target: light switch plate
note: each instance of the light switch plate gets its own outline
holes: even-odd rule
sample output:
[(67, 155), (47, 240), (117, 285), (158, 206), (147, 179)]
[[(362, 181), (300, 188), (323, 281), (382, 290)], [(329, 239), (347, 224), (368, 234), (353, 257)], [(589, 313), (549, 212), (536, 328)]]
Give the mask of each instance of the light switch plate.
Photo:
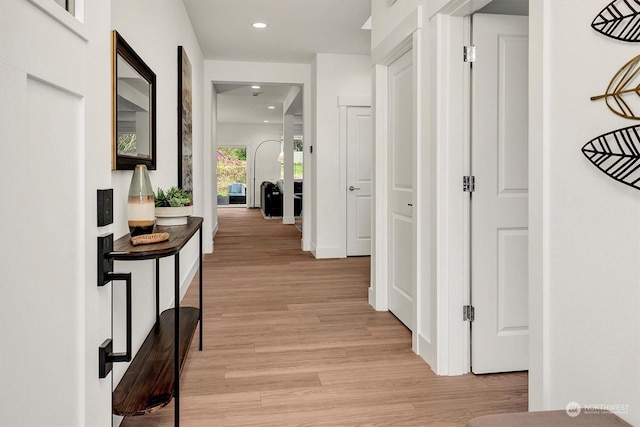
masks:
[(97, 189), (97, 226), (105, 226), (113, 223), (113, 189)]

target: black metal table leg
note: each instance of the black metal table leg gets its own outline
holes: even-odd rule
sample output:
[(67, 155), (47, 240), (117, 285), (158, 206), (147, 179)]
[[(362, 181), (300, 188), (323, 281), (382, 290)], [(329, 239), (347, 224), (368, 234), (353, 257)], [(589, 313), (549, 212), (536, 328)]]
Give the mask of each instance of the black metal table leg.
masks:
[(203, 236), (202, 227), (200, 227), (199, 234), (199, 324), (199, 351), (203, 351), (203, 253), (202, 255)]
[(155, 275), (156, 293), (155, 297), (156, 307), (156, 324), (158, 324), (160, 320), (160, 305), (159, 301), (160, 295), (160, 258), (156, 258), (155, 263)]
[(175, 401), (174, 426), (178, 427), (180, 423), (179, 419), (180, 409), (179, 395), (180, 373), (179, 348), (180, 314), (180, 258), (179, 253), (176, 253), (174, 257), (175, 262), (174, 271), (174, 285), (175, 301), (174, 324), (174, 395)]

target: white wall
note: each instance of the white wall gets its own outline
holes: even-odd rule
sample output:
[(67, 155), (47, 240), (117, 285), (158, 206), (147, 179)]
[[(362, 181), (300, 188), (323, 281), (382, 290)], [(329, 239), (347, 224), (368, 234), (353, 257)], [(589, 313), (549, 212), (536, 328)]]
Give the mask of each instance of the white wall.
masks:
[[(280, 141), (282, 134), (282, 125), (274, 124), (252, 124), (218, 123), (217, 128), (217, 147), (242, 146), (247, 147), (247, 205), (259, 207), (261, 202), (260, 197), (260, 186), (263, 181), (274, 182), (280, 178), (280, 164), (277, 159), (281, 148)], [(255, 180), (255, 206), (253, 197), (254, 177), (253, 165), (255, 160), (256, 169)], [(275, 140), (275, 142), (266, 142), (257, 148), (262, 142), (268, 140)]]
[[(305, 153), (309, 153), (308, 159), (305, 163), (305, 179), (303, 192), (307, 190), (309, 187), (313, 187), (313, 193), (310, 194), (307, 192), (304, 198), (303, 211), (306, 218), (303, 219), (303, 227), (306, 226), (310, 230), (309, 241), (309, 249), (311, 249), (311, 242), (316, 242), (318, 237), (317, 228), (315, 221), (311, 225), (311, 219), (309, 218), (308, 211), (315, 213), (317, 210), (317, 197), (314, 195), (317, 184), (317, 158), (311, 151), (313, 144), (305, 144)], [(315, 118), (317, 114), (317, 86), (318, 82), (317, 67), (317, 55), (311, 63), (311, 81), (310, 85), (313, 90), (310, 91), (310, 115)], [(310, 124), (310, 134), (316, 136), (318, 127), (317, 120), (312, 120)]]
[(530, 409), (564, 409), (567, 403), (629, 405), (629, 411), (619, 415), (634, 425), (640, 425), (640, 271), (640, 192), (614, 181), (595, 168), (579, 151), (586, 142), (604, 133), (636, 124), (612, 114), (603, 101), (591, 102), (589, 97), (603, 93), (615, 72), (638, 53), (635, 46), (601, 36), (590, 28), (590, 23), (605, 4), (596, 0), (544, 0), (530, 3), (532, 45), (531, 100), (531, 202), (530, 214), (532, 242), (531, 249), (531, 340)]
[(371, 65), (369, 56), (357, 55), (317, 54), (313, 66), (315, 75), (314, 98), (316, 125), (314, 132), (314, 156), (316, 176), (316, 227), (315, 238), (312, 242), (312, 251), (317, 258), (347, 257), (344, 241), (344, 226), (341, 222), (341, 212), (335, 207), (340, 205), (342, 197), (346, 198), (346, 189), (340, 187), (340, 174), (341, 164), (345, 159), (340, 158), (340, 114), (338, 96), (371, 96)]
[(389, 6), (389, 0), (371, 0), (372, 25), (371, 44), (373, 49), (377, 47), (397, 26), (401, 22), (415, 10), (417, 6), (421, 4), (423, 0), (408, 0), (396, 1), (393, 6)]
[[(157, 170), (149, 172), (153, 188), (167, 188), (178, 183), (177, 172), (177, 107), (178, 103), (177, 86), (177, 50), (179, 45), (183, 45), (192, 66), (194, 189), (194, 215), (203, 216), (205, 199), (203, 180), (204, 156), (203, 135), (204, 131), (203, 110), (204, 89), (203, 84), (203, 57), (182, 1), (174, 0), (159, 2), (155, 0), (140, 0), (133, 2), (126, 0), (112, 0), (112, 25), (156, 74), (157, 82)], [(133, 275), (133, 345), (136, 350), (143, 341), (155, 320), (154, 289), (154, 261), (116, 262), (114, 269), (118, 271), (131, 271)], [(114, 233), (116, 238), (128, 232), (126, 212), (126, 200), (132, 171), (112, 171), (112, 185), (114, 189), (114, 210), (115, 214)], [(181, 252), (180, 265), (182, 293), (184, 293), (197, 267), (198, 240), (196, 235)], [(173, 257), (160, 260), (161, 276), (160, 305), (162, 310), (174, 304), (173, 279)], [(116, 284), (114, 288), (114, 347), (120, 347), (124, 340), (124, 287)], [(117, 384), (127, 365), (120, 363), (114, 367), (114, 383)], [(107, 167), (103, 161), (98, 167)]]
[[(218, 110), (217, 95), (215, 85), (205, 79), (204, 85), (205, 89), (205, 105), (210, 106), (210, 110), (205, 109), (205, 113), (204, 140), (204, 156), (205, 161), (204, 168), (205, 208), (204, 212), (205, 218), (203, 227), (205, 231), (204, 250), (208, 253), (213, 253), (214, 245), (213, 239), (218, 230), (217, 211), (217, 179), (215, 166), (217, 159), (217, 128), (218, 124), (216, 119)], [(207, 120), (208, 117), (213, 117), (213, 120)]]

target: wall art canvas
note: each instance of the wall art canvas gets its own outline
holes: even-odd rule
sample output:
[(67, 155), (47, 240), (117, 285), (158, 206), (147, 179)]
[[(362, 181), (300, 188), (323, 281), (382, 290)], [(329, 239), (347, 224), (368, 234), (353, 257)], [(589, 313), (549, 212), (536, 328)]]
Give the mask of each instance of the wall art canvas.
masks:
[(192, 67), (187, 55), (183, 47), (179, 45), (178, 50), (178, 113), (178, 182), (180, 188), (190, 193), (193, 193), (193, 172), (192, 129)]

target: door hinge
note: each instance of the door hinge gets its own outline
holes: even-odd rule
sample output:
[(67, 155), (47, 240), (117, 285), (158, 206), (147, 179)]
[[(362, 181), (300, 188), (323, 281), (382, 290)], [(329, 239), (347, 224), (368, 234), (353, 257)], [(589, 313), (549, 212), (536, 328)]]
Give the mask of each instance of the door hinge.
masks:
[(475, 61), (476, 57), (476, 47), (473, 45), (469, 46), (464, 46), (463, 49), (463, 56), (464, 62), (472, 63)]
[(474, 192), (475, 190), (475, 176), (464, 176), (463, 179), (463, 191), (466, 192)]
[(465, 305), (464, 307), (463, 305), (463, 321), (468, 321), (473, 322), (475, 316), (474, 311), (475, 311), (473, 306), (469, 305)]

